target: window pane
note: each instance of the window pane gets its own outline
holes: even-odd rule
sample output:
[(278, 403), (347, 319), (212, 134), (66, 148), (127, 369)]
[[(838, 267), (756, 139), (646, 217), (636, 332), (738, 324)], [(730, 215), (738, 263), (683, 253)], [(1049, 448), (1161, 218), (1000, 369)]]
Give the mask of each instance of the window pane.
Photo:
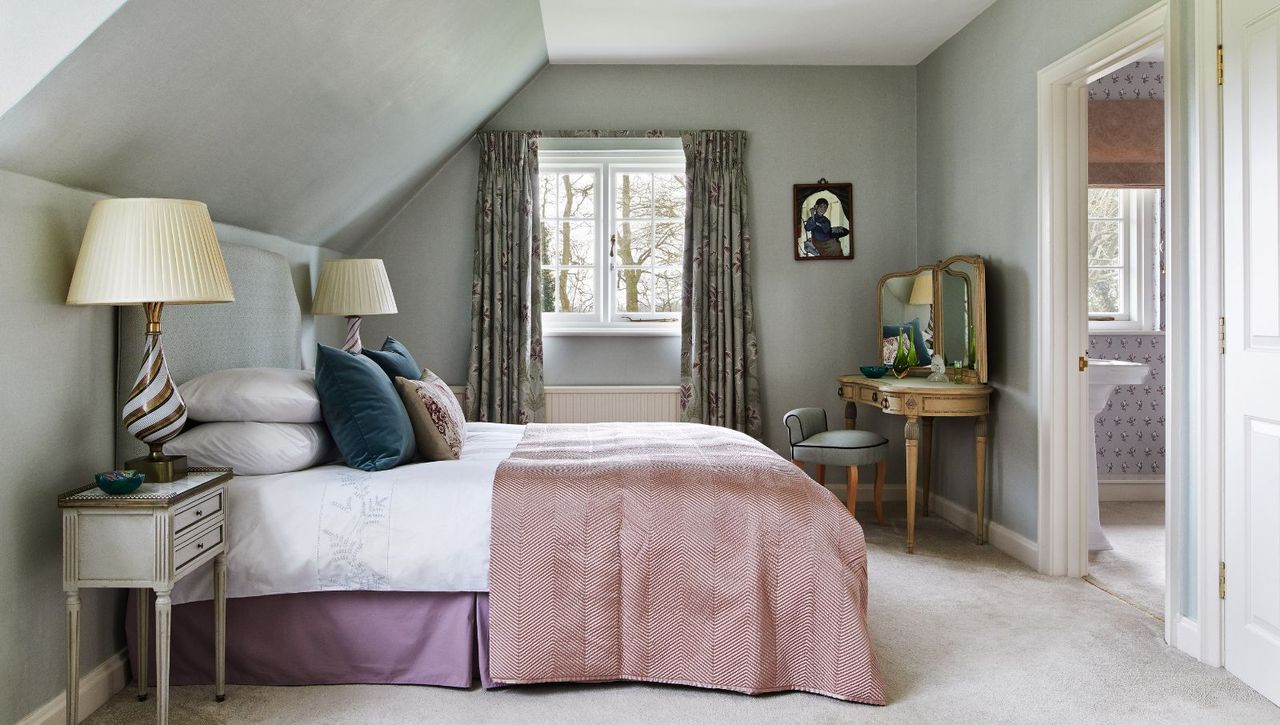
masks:
[(654, 212), (653, 191), (653, 173), (624, 173), (615, 175), (616, 213), (619, 218), (646, 217), (652, 216)]
[(540, 245), (541, 253), (541, 261), (543, 266), (547, 266), (552, 264), (554, 251), (559, 243), (559, 237), (552, 223), (541, 221), (541, 229)]
[(558, 216), (557, 211), (557, 175), (553, 172), (540, 173), (540, 194), (541, 216), (544, 219), (551, 218)]
[(555, 272), (557, 287), (555, 311), (560, 312), (592, 312), (594, 308), (594, 269), (563, 269)]
[(1088, 273), (1089, 277), (1088, 288), (1089, 314), (1116, 314), (1124, 312), (1121, 303), (1121, 275), (1120, 270), (1112, 269), (1090, 269)]
[(655, 311), (678, 313), (681, 308), (681, 295), (682, 273), (679, 269), (666, 268), (658, 270), (655, 281)]
[(685, 239), (683, 223), (671, 222), (658, 222), (655, 226), (655, 263), (661, 265), (681, 265)]
[(617, 227), (614, 242), (614, 263), (618, 265), (642, 265), (647, 263), (652, 254), (652, 223), (647, 221), (620, 222)]
[(557, 300), (556, 287), (556, 271), (544, 269), (542, 272), (542, 303), (541, 308), (542, 312), (555, 312)]
[(1098, 217), (1109, 218), (1117, 218), (1121, 216), (1121, 190), (1116, 188), (1099, 188), (1093, 187), (1088, 189), (1088, 216), (1092, 218)]
[(1123, 265), (1123, 251), (1121, 247), (1121, 221), (1091, 221), (1088, 225), (1089, 232), (1088, 265)]
[(654, 192), (655, 216), (659, 217), (683, 219), (685, 212), (685, 179), (684, 174), (654, 174)]
[(616, 308), (618, 312), (652, 312), (651, 296), (653, 284), (653, 273), (647, 270), (635, 269), (619, 269), (616, 275)]
[(593, 263), (595, 239), (593, 222), (565, 222), (558, 223), (556, 232), (553, 237), (552, 248), (548, 254), (552, 264), (563, 265), (589, 265)]
[(555, 189), (555, 201), (549, 205), (544, 194), (543, 207), (543, 216), (547, 218), (590, 218), (594, 216), (595, 173), (589, 172), (559, 172), (554, 174), (552, 185)]

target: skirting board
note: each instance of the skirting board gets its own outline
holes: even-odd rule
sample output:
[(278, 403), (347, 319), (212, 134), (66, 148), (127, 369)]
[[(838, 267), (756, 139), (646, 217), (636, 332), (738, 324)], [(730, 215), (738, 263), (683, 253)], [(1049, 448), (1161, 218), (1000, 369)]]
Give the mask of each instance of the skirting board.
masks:
[[(123, 689), (128, 683), (129, 664), (126, 649), (122, 649), (109, 657), (91, 671), (81, 677), (79, 684), (79, 717), (82, 722), (103, 705), (116, 693)], [(56, 725), (66, 722), (65, 690), (59, 692), (57, 696), (21, 720), (19, 725)]]
[[(988, 538), (990, 545), (1033, 569), (1038, 569), (1038, 544), (996, 522), (988, 521)], [(931, 513), (936, 513), (939, 517), (960, 528), (971, 533), (976, 531), (976, 514), (955, 502), (933, 493), (931, 499)]]
[(1165, 482), (1163, 477), (1148, 479), (1129, 479), (1108, 481), (1104, 480), (1099, 482), (1099, 500), (1107, 502), (1136, 501), (1165, 501)]

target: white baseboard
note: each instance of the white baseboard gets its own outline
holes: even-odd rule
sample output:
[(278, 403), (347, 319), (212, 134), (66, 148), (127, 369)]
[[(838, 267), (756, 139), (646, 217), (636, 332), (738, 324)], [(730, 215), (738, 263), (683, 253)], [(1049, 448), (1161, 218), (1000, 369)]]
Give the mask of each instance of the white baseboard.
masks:
[(1137, 479), (1103, 480), (1099, 481), (1099, 500), (1106, 502), (1142, 502), (1163, 501), (1165, 497), (1165, 482), (1163, 477), (1147, 479)]
[[(1033, 569), (1038, 568), (1038, 544), (994, 521), (989, 521), (987, 528), (990, 545)], [(933, 493), (930, 499), (932, 512), (952, 524), (971, 533), (976, 532), (976, 514), (958, 503)]]
[[(128, 684), (129, 662), (126, 649), (122, 649), (109, 657), (91, 671), (81, 677), (79, 684), (79, 720), (82, 721), (103, 705), (115, 694)], [(19, 725), (57, 725), (66, 721), (65, 689), (54, 698), (21, 720)]]
[(1201, 659), (1200, 631), (1198, 622), (1192, 621), (1184, 616), (1179, 618), (1174, 630), (1175, 642), (1169, 644), (1197, 659)]

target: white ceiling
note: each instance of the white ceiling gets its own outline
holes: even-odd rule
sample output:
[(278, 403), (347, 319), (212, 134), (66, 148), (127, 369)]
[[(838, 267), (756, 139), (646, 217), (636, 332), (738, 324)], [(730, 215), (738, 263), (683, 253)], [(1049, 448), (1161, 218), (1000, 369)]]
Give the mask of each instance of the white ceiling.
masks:
[(787, 3), (780, 0), (540, 0), (549, 58), (552, 63), (817, 65), (915, 65), (992, 4), (995, 0), (801, 0)]

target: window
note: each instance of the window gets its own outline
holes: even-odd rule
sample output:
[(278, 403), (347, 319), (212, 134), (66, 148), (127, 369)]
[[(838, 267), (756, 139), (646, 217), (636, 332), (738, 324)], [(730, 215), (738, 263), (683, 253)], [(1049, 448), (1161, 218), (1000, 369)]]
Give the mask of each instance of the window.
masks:
[(1088, 308), (1090, 329), (1099, 330), (1147, 329), (1153, 322), (1153, 282), (1154, 252), (1158, 231), (1159, 192), (1155, 190), (1106, 187), (1090, 187), (1088, 191)]
[(614, 152), (553, 150), (539, 152), (542, 229), (543, 329), (553, 334), (670, 334), (677, 331), (680, 311), (685, 217), (685, 182), (683, 153), (677, 149), (653, 149)]

